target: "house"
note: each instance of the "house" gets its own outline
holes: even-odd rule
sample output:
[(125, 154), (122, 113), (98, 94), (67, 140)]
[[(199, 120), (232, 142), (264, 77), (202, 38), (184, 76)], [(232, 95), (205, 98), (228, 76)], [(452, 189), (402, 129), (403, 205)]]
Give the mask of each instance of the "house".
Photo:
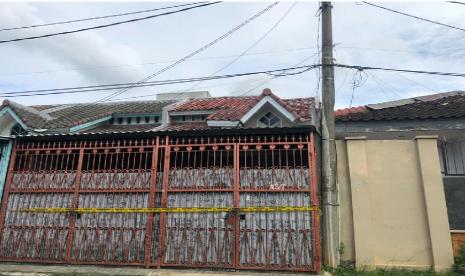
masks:
[(266, 89), (259, 96), (211, 97), (208, 93), (172, 94), (161, 99), (149, 101), (25, 106), (5, 100), (0, 110), (0, 127), (4, 142), (1, 174), (7, 175), (2, 187), (3, 195), (0, 216), (0, 260), (71, 264), (133, 265), (158, 268), (167, 266), (300, 271), (321, 271), (317, 145), (319, 140), (315, 103), (312, 98), (284, 99)]
[(381, 103), (336, 110), (336, 120), (337, 138), (342, 139), (350, 137), (364, 136), (368, 139), (395, 140), (408, 140), (420, 135), (433, 135), (438, 137), (438, 151), (441, 171), (444, 185), (450, 229), (455, 252), (457, 253), (460, 245), (465, 243), (465, 194), (465, 91), (452, 91), (444, 93), (416, 97)]

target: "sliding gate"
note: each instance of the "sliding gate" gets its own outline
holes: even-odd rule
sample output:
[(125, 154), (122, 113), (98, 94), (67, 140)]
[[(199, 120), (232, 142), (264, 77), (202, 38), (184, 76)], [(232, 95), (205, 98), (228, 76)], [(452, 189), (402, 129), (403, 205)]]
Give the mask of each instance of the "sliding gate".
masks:
[(317, 194), (316, 161), (312, 134), (299, 137), (266, 137), (178, 138), (158, 137), (154, 139), (42, 142), (17, 142), (12, 154), (0, 216), (0, 259), (6, 261), (81, 264), (133, 265), (151, 267), (202, 267), (242, 269), (305, 271), (320, 271), (319, 203)]

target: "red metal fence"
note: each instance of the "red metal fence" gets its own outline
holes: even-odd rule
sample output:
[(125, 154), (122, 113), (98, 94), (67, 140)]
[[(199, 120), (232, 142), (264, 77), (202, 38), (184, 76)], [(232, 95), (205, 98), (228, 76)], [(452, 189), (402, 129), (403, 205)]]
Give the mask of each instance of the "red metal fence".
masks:
[[(230, 137), (180, 138), (158, 137), (150, 139), (42, 142), (18, 142), (13, 151), (0, 216), (0, 260), (54, 263), (132, 265), (151, 267), (204, 267), (245, 269), (304, 271), (319, 271), (321, 263), (316, 164), (316, 157), (312, 134), (305, 136), (279, 137)], [(48, 208), (53, 211), (31, 211), (35, 208)], [(76, 211), (80, 208), (97, 208), (93, 211)], [(272, 211), (262, 211), (268, 207), (282, 208)], [(301, 207), (312, 207), (310, 211), (296, 210)], [(102, 209), (121, 210), (116, 212), (97, 211)], [(195, 207), (210, 211), (194, 212)], [(175, 212), (167, 211), (171, 208), (182, 208)], [(156, 208), (166, 211), (146, 211)], [(69, 208), (63, 212), (56, 208)]]

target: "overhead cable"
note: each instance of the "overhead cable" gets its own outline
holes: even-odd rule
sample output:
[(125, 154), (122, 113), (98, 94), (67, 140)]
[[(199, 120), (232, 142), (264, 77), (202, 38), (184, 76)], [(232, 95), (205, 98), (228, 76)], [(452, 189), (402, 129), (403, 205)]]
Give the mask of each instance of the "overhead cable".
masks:
[[(6, 73), (0, 74), (0, 76), (13, 76), (22, 75), (41, 74), (45, 74), (59, 72), (77, 71), (90, 70), (103, 70), (116, 68), (136, 66), (141, 66), (158, 64), (171, 63), (177, 60), (165, 60), (163, 61), (155, 61), (142, 63), (132, 64), (119, 64), (104, 66), (75, 67), (71, 68), (59, 69), (46, 70), (42, 71), (18, 72)], [(279, 53), (290, 52), (306, 51), (314, 49), (314, 47), (302, 47), (300, 48), (290, 48), (278, 50), (266, 51), (254, 52), (243, 54), (226, 55), (218, 56), (210, 56), (190, 59), (188, 62), (197, 61), (202, 61), (218, 59), (223, 59), (232, 58), (236, 57), (240, 55), (245, 56), (266, 55)]]
[(166, 7), (150, 9), (123, 13), (115, 14), (100, 16), (85, 18), (69, 20), (55, 22), (39, 24), (30, 25), (17, 27), (13, 27), (0, 29), (0, 31), (7, 31), (23, 29), (27, 29), (40, 27), (60, 25), (65, 24), (96, 20), (117, 17), (132, 15), (151, 12), (168, 9), (181, 7), (195, 5), (199, 4), (208, 3), (208, 1), (203, 1), (201, 2), (197, 2), (185, 4)]
[(0, 97), (18, 97), (35, 96), (50, 95), (65, 94), (78, 93), (102, 91), (119, 89), (129, 87), (133, 88), (138, 87), (158, 86), (194, 82), (231, 78), (261, 74), (280, 73), (283, 77), (285, 72), (290, 70), (289, 75), (294, 75), (297, 73), (291, 71), (298, 70), (302, 70), (298, 73), (303, 73), (311, 69), (319, 67), (321, 65), (315, 65), (299, 66), (279, 69), (262, 71), (258, 71), (223, 75), (191, 78), (156, 81), (150, 81), (138, 84), (134, 83), (126, 83), (101, 85), (74, 87), (59, 88), (35, 90), (18, 91), (6, 92), (0, 93)]
[[(265, 8), (243, 22), (212, 41), (187, 55), (173, 63), (161, 69), (150, 75), (135, 83), (135, 85), (143, 83), (150, 80), (155, 77), (173, 68), (182, 63), (188, 59), (204, 51), (219, 42), (228, 37), (238, 30), (242, 28), (262, 15), (278, 4), (280, 2), (274, 2)], [(133, 87), (128, 87), (107, 96), (97, 101), (100, 102), (108, 100), (118, 96), (123, 93), (131, 89)]]
[(171, 11), (159, 14), (152, 15), (140, 18), (136, 18), (128, 20), (122, 21), (101, 25), (90, 27), (84, 28), (68, 31), (53, 33), (35, 36), (18, 38), (14, 39), (6, 40), (0, 40), (0, 43), (6, 43), (43, 38), (61, 35), (69, 34), (98, 29), (110, 27), (120, 25), (122, 24), (135, 22), (149, 19), (183, 12), (194, 9), (208, 6), (220, 3), (222, 2), (218, 1), (216, 2), (207, 3), (194, 6), (188, 7), (174, 11)]
[[(232, 60), (211, 74), (211, 76), (215, 75), (221, 72), (227, 68), (229, 67), (255, 47), (262, 41), (279, 26), (280, 23), (285, 19), (295, 6), (296, 6), (297, 2), (294, 2), (277, 21), (261, 36), (256, 40), (240, 54), (237, 56)], [(186, 88), (184, 92), (194, 89), (199, 85), (202, 83), (200, 82), (199, 82), (187, 89)]]
[[(270, 75), (275, 74), (279, 74), (279, 76), (290, 76), (299, 73), (303, 73), (311, 69), (321, 67), (321, 64), (312, 64), (279, 69), (231, 74), (206, 77), (202, 77), (153, 81), (149, 81), (142, 83), (125, 83), (101, 85), (59, 88), (35, 90), (18, 91), (6, 92), (0, 93), (0, 97), (16, 97), (58, 94), (77, 93), (100, 91), (119, 89), (129, 87), (133, 88), (138, 87), (156, 86), (167, 85), (212, 80), (231, 78), (261, 74), (265, 74)], [(354, 69), (361, 71), (368, 70), (375, 70), (395, 72), (420, 74), (446, 76), (451, 77), (465, 77), (465, 73), (442, 72), (436, 71), (432, 71), (414, 70), (393, 68), (377, 67), (356, 65), (336, 64), (331, 65), (335, 67)], [(297, 70), (301, 71), (293, 72)]]
[(414, 73), (418, 74), (437, 75), (445, 76), (458, 77), (465, 77), (465, 73), (442, 72), (436, 71), (411, 70), (407, 69), (388, 68), (382, 67), (375, 67), (367, 66), (353, 65), (337, 64), (333, 64), (333, 66), (338, 67), (345, 68), (349, 68), (361, 70), (376, 70), (391, 71), (395, 72)]
[(421, 17), (413, 15), (403, 12), (395, 10), (378, 5), (368, 2), (364, 1), (362, 2), (366, 4), (375, 7), (388, 11), (398, 14), (413, 18), (423, 21), (450, 28), (462, 31), (465, 31), (465, 29), (444, 23)]

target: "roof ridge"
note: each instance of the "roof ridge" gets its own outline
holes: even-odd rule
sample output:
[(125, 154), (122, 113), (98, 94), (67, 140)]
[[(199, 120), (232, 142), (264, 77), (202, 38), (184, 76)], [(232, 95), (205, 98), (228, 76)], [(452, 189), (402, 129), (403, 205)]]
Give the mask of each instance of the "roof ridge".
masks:
[(10, 101), (8, 101), (8, 105), (13, 106), (17, 108), (19, 108), (36, 115), (47, 121), (49, 121), (55, 119), (55, 118), (46, 113), (42, 113), (42, 112), (34, 108), (20, 104), (16, 102)]

